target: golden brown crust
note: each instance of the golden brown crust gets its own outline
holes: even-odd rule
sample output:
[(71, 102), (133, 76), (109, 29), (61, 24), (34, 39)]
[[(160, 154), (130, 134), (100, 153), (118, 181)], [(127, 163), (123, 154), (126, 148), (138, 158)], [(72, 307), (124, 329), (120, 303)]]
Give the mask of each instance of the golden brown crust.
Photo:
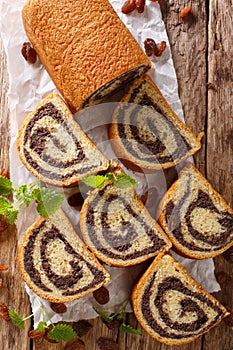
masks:
[[(77, 235), (76, 239), (80, 246), (89, 256), (92, 261), (100, 270), (104, 272), (106, 277), (104, 281), (99, 284), (98, 286), (91, 288), (87, 291), (85, 291), (77, 296), (77, 295), (61, 298), (56, 298), (55, 296), (44, 293), (39, 290), (31, 280), (24, 268), (24, 247), (28, 240), (31, 234), (46, 218), (40, 217), (27, 229), (20, 241), (18, 248), (18, 263), (19, 271), (22, 277), (31, 290), (35, 292), (39, 296), (44, 299), (51, 302), (62, 303), (69, 302), (81, 298), (99, 288), (103, 285), (109, 283), (110, 279), (110, 275), (103, 267), (99, 262), (95, 256), (90, 252)], [(66, 220), (66, 225), (70, 231), (75, 231), (72, 225), (60, 208), (58, 212), (60, 211), (64, 217), (64, 220)]]
[(77, 1), (65, 0), (60, 1), (42, 0), (28, 0), (24, 6), (22, 14), (23, 22), (26, 33), (44, 66), (53, 80), (56, 86), (66, 100), (72, 111), (77, 111), (91, 94), (109, 82), (136, 67), (143, 65), (147, 65), (152, 68), (151, 63), (127, 28), (119, 18), (113, 8), (107, 0), (81, 0)]
[[(152, 263), (140, 279), (138, 283), (134, 286), (131, 297), (134, 312), (137, 319), (140, 324), (149, 335), (158, 341), (164, 343), (168, 345), (180, 345), (188, 343), (193, 341), (200, 337), (200, 336), (219, 324), (223, 318), (229, 315), (228, 311), (223, 307), (217, 299), (216, 299), (199, 285), (188, 273), (184, 267), (179, 263), (168, 253), (160, 253), (156, 257)], [(150, 280), (151, 276), (156, 269), (157, 264), (165, 255), (168, 260), (167, 264), (172, 264), (176, 266), (186, 277), (194, 286), (198, 288), (200, 292), (207, 297), (216, 305), (223, 311), (223, 316), (212, 326), (204, 332), (195, 336), (190, 339), (185, 339), (178, 341), (179, 340), (174, 341), (160, 337), (150, 329), (150, 328), (144, 321), (141, 317), (139, 309), (141, 304), (142, 300), (140, 300), (141, 296), (140, 294), (142, 289)]]
[[(19, 129), (16, 146), (19, 155), (21, 160), (24, 165), (34, 176), (47, 183), (57, 186), (62, 186), (66, 187), (71, 186), (77, 184), (81, 177), (93, 174), (94, 170), (85, 175), (80, 175), (77, 170), (76, 175), (62, 181), (54, 179), (51, 179), (36, 172), (34, 168), (28, 163), (25, 157), (24, 151), (24, 147), (23, 142), (24, 132), (28, 124), (38, 110), (49, 102), (54, 102), (56, 108), (56, 105), (59, 105), (59, 110), (65, 117), (73, 120), (73, 116), (71, 112), (66, 104), (60, 96), (56, 93), (51, 93), (40, 102), (33, 111), (27, 115)], [(109, 165), (109, 161), (97, 148), (91, 139), (82, 131), (78, 124), (74, 121), (72, 125), (73, 131), (75, 135), (76, 130), (78, 133), (82, 132), (82, 141), (86, 141), (89, 145), (92, 150), (102, 159), (102, 165), (97, 168), (96, 172), (103, 171), (107, 169)]]
[[(197, 138), (187, 126), (187, 125), (182, 122), (171, 108), (154, 82), (149, 75), (145, 75), (134, 81), (126, 95), (124, 95), (119, 104), (115, 109), (113, 114), (112, 123), (109, 129), (109, 137), (111, 141), (114, 151), (118, 157), (124, 164), (124, 165), (133, 170), (138, 171), (158, 170), (165, 169), (169, 168), (181, 162), (189, 157), (198, 151), (201, 147), (201, 140), (204, 134), (205, 133), (200, 133)], [(120, 139), (117, 128), (116, 117), (119, 109), (124, 102), (128, 102), (132, 93), (135, 88), (141, 84), (144, 80), (150, 85), (151, 89), (157, 96), (160, 105), (162, 106), (163, 110), (167, 112), (178, 130), (183, 130), (183, 133), (187, 135), (192, 139), (195, 144), (186, 155), (172, 162), (167, 162), (163, 164), (157, 163), (151, 164), (149, 165), (145, 163), (144, 164), (138, 160), (132, 160), (132, 155), (129, 153), (127, 151)]]
[[(232, 246), (233, 246), (233, 241), (218, 251), (206, 252), (196, 254), (195, 252), (190, 253), (190, 251), (186, 250), (184, 246), (179, 243), (174, 237), (166, 228), (166, 219), (165, 214), (167, 203), (173, 198), (177, 190), (179, 183), (179, 177), (171, 186), (160, 201), (158, 212), (159, 212), (159, 217), (158, 221), (159, 223), (166, 233), (171, 241), (176, 251), (182, 256), (199, 260), (208, 258), (212, 258), (217, 256), (221, 254)], [(208, 190), (208, 192), (217, 197), (218, 199), (229, 213), (233, 215), (233, 210), (225, 200), (213, 187), (203, 175), (203, 174), (199, 172), (197, 168), (191, 163), (187, 163), (181, 171), (182, 175), (182, 170), (185, 171), (185, 169), (190, 168), (194, 170), (200, 177), (205, 184)]]

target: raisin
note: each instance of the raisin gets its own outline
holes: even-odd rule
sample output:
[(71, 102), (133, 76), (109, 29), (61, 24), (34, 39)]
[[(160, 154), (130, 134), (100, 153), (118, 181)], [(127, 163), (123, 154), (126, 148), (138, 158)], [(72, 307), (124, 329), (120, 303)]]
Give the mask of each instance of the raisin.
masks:
[(99, 345), (100, 350), (119, 350), (119, 346), (114, 340), (110, 338), (100, 337), (97, 341), (98, 347)]
[(31, 43), (29, 42), (24, 42), (22, 47), (21, 52), (23, 56), (27, 62), (33, 64), (35, 63), (37, 59), (37, 55), (36, 52), (31, 45)]
[(126, 0), (121, 9), (122, 13), (126, 14), (130, 14), (129, 13), (136, 9), (136, 0)]
[(185, 18), (190, 12), (192, 10), (192, 6), (188, 6), (186, 7), (181, 11), (180, 16), (181, 19)]
[(0, 263), (0, 272), (5, 271), (9, 270), (8, 269), (8, 267), (4, 265), (1, 265)]
[(3, 303), (0, 303), (0, 318), (4, 319), (6, 321), (10, 321), (11, 317), (10, 319), (9, 313), (8, 311), (9, 311), (8, 307)]
[(144, 11), (145, 4), (145, 0), (136, 0), (136, 8), (138, 12), (139, 13), (143, 13)]
[(53, 311), (59, 314), (64, 313), (67, 311), (67, 308), (65, 304), (61, 303), (50, 303), (50, 306)]
[(77, 338), (75, 338), (72, 340), (67, 342), (65, 346), (64, 350), (84, 350), (85, 348), (85, 343), (81, 340)]
[(82, 192), (77, 192), (75, 193), (69, 197), (67, 201), (70, 206), (75, 207), (80, 210), (84, 202), (84, 199), (81, 193)]
[(99, 304), (103, 305), (109, 302), (110, 296), (109, 298), (109, 293), (108, 289), (103, 286), (101, 287), (95, 291), (94, 290), (93, 295), (95, 299)]
[(87, 334), (92, 327), (91, 323), (86, 320), (80, 320), (78, 321), (73, 323), (73, 328), (76, 332), (79, 337), (81, 337)]
[(39, 339), (43, 338), (45, 334), (45, 330), (41, 332), (39, 332), (35, 330), (31, 330), (29, 331), (28, 332), (28, 337), (31, 339)]
[(1, 168), (0, 171), (0, 176), (2, 176), (8, 178), (9, 178), (9, 171), (7, 169), (3, 168)]
[(228, 250), (223, 253), (223, 257), (226, 258), (224, 259), (230, 262), (233, 262), (233, 245), (232, 247), (228, 249)]
[(147, 56), (152, 56), (154, 52), (156, 45), (155, 41), (153, 39), (149, 38), (148, 38), (144, 41), (144, 46)]
[(123, 320), (120, 320), (115, 317), (115, 319), (114, 317), (111, 323), (109, 323), (105, 321), (103, 321), (104, 323), (108, 328), (108, 329), (112, 330), (113, 329), (119, 329), (119, 328), (123, 322)]
[(165, 41), (161, 41), (161, 42), (160, 44), (156, 44), (156, 47), (154, 51), (154, 55), (158, 57), (162, 55), (162, 54), (166, 48), (166, 43)]

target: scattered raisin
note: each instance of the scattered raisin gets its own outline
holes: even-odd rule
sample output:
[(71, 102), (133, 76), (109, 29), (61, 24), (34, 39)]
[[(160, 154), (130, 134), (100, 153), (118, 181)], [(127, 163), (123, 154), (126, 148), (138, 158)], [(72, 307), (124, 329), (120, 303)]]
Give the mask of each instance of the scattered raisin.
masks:
[(24, 42), (22, 47), (21, 52), (27, 62), (33, 64), (35, 63), (37, 59), (37, 55), (36, 52), (33, 47), (32, 47), (30, 42)]
[(28, 337), (31, 339), (39, 339), (43, 338), (45, 334), (45, 330), (44, 330), (41, 332), (39, 332), (35, 330), (32, 330), (28, 331)]
[(72, 340), (67, 342), (65, 347), (64, 350), (84, 350), (85, 348), (85, 343), (81, 340), (77, 338), (75, 338)]
[(1, 168), (0, 171), (0, 176), (2, 176), (8, 178), (9, 178), (9, 171), (7, 169), (3, 168)]
[(226, 258), (224, 259), (230, 262), (233, 262), (233, 245), (232, 247), (228, 249), (228, 250), (223, 253), (223, 257)]
[(126, 14), (130, 14), (129, 13), (136, 9), (136, 0), (126, 0), (121, 9), (122, 13)]
[(119, 350), (119, 346), (114, 340), (110, 338), (100, 337), (97, 341), (98, 347), (99, 345), (100, 350)]
[(92, 327), (93, 327), (91, 323), (86, 320), (80, 320), (78, 321), (73, 323), (73, 328), (76, 332), (79, 337), (81, 337), (87, 334)]
[(53, 311), (59, 314), (64, 313), (67, 311), (67, 308), (65, 304), (61, 303), (50, 303), (50, 306)]
[(145, 2), (147, 1), (143, 0), (136, 0), (136, 8), (138, 12), (138, 13), (142, 13), (144, 12)]
[(0, 263), (0, 272), (5, 271), (9, 270), (8, 269), (8, 267), (4, 265), (1, 265)]
[(6, 222), (2, 220), (0, 220), (0, 233), (2, 233), (7, 230), (8, 226), (9, 226), (8, 222)]
[(186, 7), (181, 11), (180, 16), (181, 19), (185, 18), (190, 12), (192, 10), (192, 6), (188, 6)]
[(84, 199), (81, 192), (77, 192), (75, 193), (68, 198), (68, 200), (67, 200), (69, 205), (73, 207), (78, 207), (76, 208), (80, 210), (84, 202)]
[(8, 311), (9, 311), (8, 307), (3, 303), (0, 303), (0, 318), (4, 319), (6, 321), (10, 321), (11, 317), (10, 319), (9, 313)]
[(117, 317), (113, 318), (113, 319), (111, 323), (109, 323), (103, 320), (103, 322), (108, 328), (108, 329), (112, 330), (113, 329), (119, 329), (119, 328), (123, 322), (123, 320), (116, 319), (118, 318)]
[(231, 276), (223, 271), (219, 271), (221, 272), (216, 273), (216, 278), (220, 285), (222, 287), (230, 283), (232, 280)]
[(162, 54), (166, 48), (166, 43), (167, 42), (163, 41), (159, 44), (156, 44), (153, 38), (147, 38), (144, 42), (144, 46), (147, 56), (150, 56), (154, 55), (158, 57), (162, 55)]
[(93, 295), (95, 299), (99, 304), (103, 305), (109, 302), (110, 297), (109, 296), (109, 292), (107, 288), (103, 286), (101, 287), (95, 291), (94, 290)]

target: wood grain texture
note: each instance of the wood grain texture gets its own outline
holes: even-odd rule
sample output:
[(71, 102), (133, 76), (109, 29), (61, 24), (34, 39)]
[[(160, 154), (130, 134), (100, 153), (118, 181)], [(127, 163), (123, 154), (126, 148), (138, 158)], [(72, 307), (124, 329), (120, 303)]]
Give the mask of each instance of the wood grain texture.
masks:
[[(232, 36), (231, 0), (217, 0), (203, 1), (161, 0), (160, 2), (168, 34), (177, 75), (180, 96), (184, 111), (186, 122), (196, 135), (205, 129), (206, 133), (201, 151), (195, 156), (196, 165), (208, 178), (215, 188), (233, 205), (232, 193), (233, 189), (233, 166), (232, 162), (233, 140), (232, 85)], [(86, 350), (99, 350), (97, 339), (103, 336), (110, 337), (118, 341), (120, 350), (233, 350), (232, 328), (226, 326), (224, 322), (199, 339), (192, 343), (178, 347), (167, 346), (154, 340), (144, 332), (142, 336), (130, 335), (109, 330), (100, 319), (90, 320), (93, 325), (91, 331), (83, 339)], [(0, 235), (0, 263), (9, 265), (9, 271), (2, 273), (0, 277), (3, 278), (3, 287), (0, 291), (0, 302), (4, 302), (22, 314), (27, 315), (31, 312), (28, 299), (23, 283), (18, 274), (16, 262), (17, 234), (14, 227)], [(30, 342), (27, 336), (27, 331), (31, 325), (28, 320), (25, 331), (20, 331), (9, 322), (8, 323), (0, 319), (0, 344), (4, 344), (4, 350), (63, 350), (66, 343), (52, 344), (44, 340)], [(9, 117), (6, 98), (7, 84), (7, 76), (5, 58), (0, 40), (0, 126), (1, 130), (0, 149), (0, 167), (9, 168)], [(232, 294), (233, 286), (230, 282), (222, 286), (222, 292), (215, 293), (215, 297), (224, 304), (232, 307), (233, 296)], [(216, 272), (224, 271), (233, 277), (232, 263), (226, 262), (222, 256), (215, 259), (216, 265)], [(193, 6), (191, 14), (182, 21), (179, 16), (182, 9), (189, 5)], [(140, 329), (137, 321), (131, 313), (127, 319), (133, 327)]]
[[(3, 264), (9, 267), (8, 271), (2, 272), (0, 277), (2, 280), (2, 288), (0, 288), (0, 303), (5, 303), (9, 308), (13, 308), (17, 312), (24, 316), (30, 315), (30, 304), (25, 290), (23, 281), (19, 275), (17, 265), (17, 232), (15, 227), (11, 226), (4, 232), (0, 233), (0, 264)], [(0, 36), (0, 118), (0, 128), (1, 132), (0, 136), (0, 168), (9, 169), (9, 117), (6, 94), (8, 86), (7, 74), (5, 56), (3, 51), (2, 42)], [(16, 328), (11, 322), (7, 322), (0, 319), (0, 340), (1, 348), (7, 350), (21, 350), (30, 348), (30, 341), (27, 335), (27, 332), (31, 325), (30, 320), (26, 322), (26, 328), (24, 332)]]

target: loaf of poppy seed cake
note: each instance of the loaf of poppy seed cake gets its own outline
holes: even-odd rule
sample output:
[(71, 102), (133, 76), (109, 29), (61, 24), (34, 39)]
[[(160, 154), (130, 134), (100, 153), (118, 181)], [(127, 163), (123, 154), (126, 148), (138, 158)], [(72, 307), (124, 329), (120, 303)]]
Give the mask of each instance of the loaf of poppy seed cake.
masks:
[(229, 314), (225, 308), (211, 295), (200, 286), (187, 272), (181, 264), (168, 254), (159, 254), (135, 286), (132, 295), (132, 303), (134, 312), (141, 326), (154, 338), (159, 341), (168, 345), (181, 345), (193, 341), (216, 325), (225, 317)]
[(31, 290), (47, 301), (60, 303), (68, 302), (82, 297), (87, 294), (92, 292), (110, 281), (110, 277), (108, 273), (102, 266), (95, 257), (85, 246), (73, 228), (69, 220), (60, 208), (55, 214), (48, 218), (39, 217), (36, 221), (24, 234), (20, 242), (18, 250), (18, 256), (19, 270), (23, 278)]
[(161, 200), (159, 222), (169, 237), (175, 247), (179, 252), (188, 257), (198, 259), (203, 259), (217, 256), (222, 253), (233, 245), (233, 211), (223, 198), (216, 192), (208, 181), (197, 169), (193, 164), (189, 163), (181, 170), (178, 179), (170, 188)]
[[(134, 188), (120, 188), (116, 186), (109, 180), (102, 188), (98, 188), (91, 192), (84, 202), (80, 214), (80, 226), (82, 235), (85, 242), (89, 249), (101, 260), (107, 264), (114, 266), (128, 266), (137, 264), (150, 258), (156, 255), (161, 251), (166, 251), (171, 248), (171, 244), (161, 228), (151, 216), (138, 197)], [(121, 169), (116, 167), (114, 170), (115, 175), (123, 173)]]
[(68, 186), (78, 182), (83, 177), (108, 169), (109, 162), (82, 130), (74, 119), (70, 111), (67, 106), (58, 94), (52, 93), (43, 100), (25, 119), (19, 131), (17, 142), (18, 153), (25, 167), (35, 176), (48, 183), (59, 186)]
[(73, 112), (83, 107), (95, 104), (102, 101), (104, 97), (109, 95), (114, 91), (151, 69), (151, 63), (137, 42), (115, 12), (108, 0), (61, 0), (57, 1), (47, 0), (28, 0), (24, 6), (22, 14), (25, 31), (41, 61), (58, 89), (65, 99)]
[(157, 170), (169, 168), (189, 157), (199, 150), (201, 146), (200, 140), (203, 134), (197, 138), (185, 124), (181, 122), (177, 115), (173, 111), (164, 98), (156, 85), (147, 74), (135, 81), (127, 93), (121, 100), (114, 111), (109, 133), (113, 148), (117, 156), (127, 166), (135, 170), (146, 169)]

